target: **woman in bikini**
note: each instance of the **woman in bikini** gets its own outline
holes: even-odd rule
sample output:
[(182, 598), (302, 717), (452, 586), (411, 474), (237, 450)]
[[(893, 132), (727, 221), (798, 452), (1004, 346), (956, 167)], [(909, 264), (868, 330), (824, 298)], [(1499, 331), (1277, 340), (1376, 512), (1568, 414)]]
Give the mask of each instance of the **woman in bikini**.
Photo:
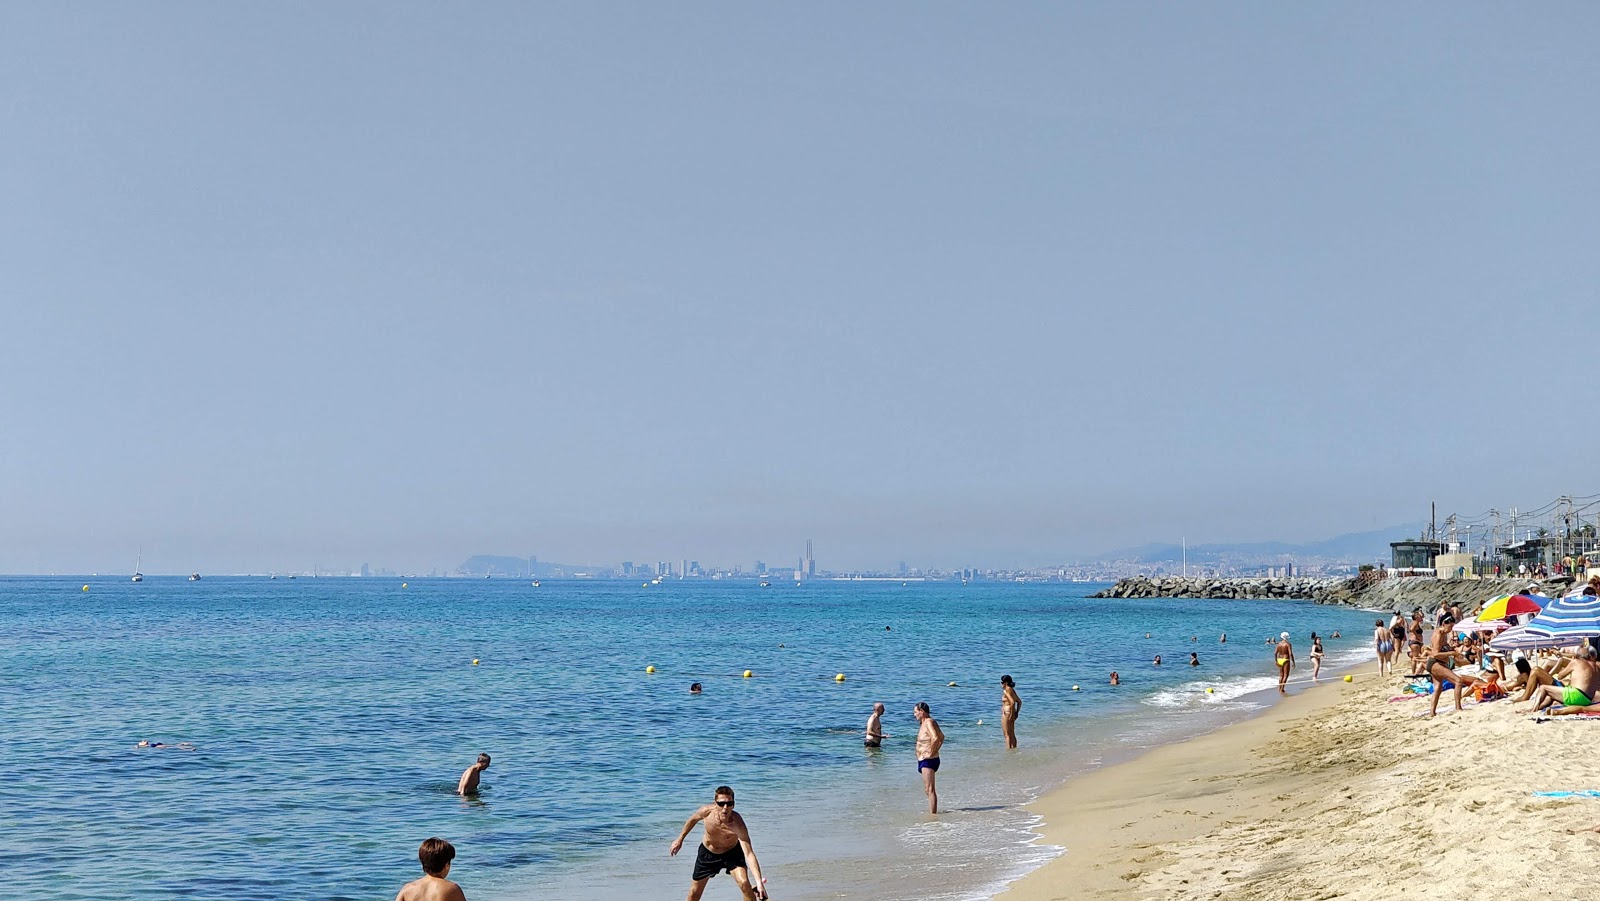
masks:
[(1314, 632), (1312, 638), (1312, 647), (1309, 655), (1313, 665), (1313, 672), (1312, 676), (1314, 681), (1318, 679), (1321, 663), (1323, 659), (1324, 653), (1320, 636), (1319, 638)]
[(1391, 656), (1395, 649), (1390, 631), (1386, 628), (1383, 621), (1380, 619), (1375, 621), (1374, 642), (1376, 651), (1380, 664), (1380, 676), (1392, 672)]
[(1448, 681), (1453, 684), (1455, 710), (1462, 710), (1461, 698), (1463, 690), (1467, 685), (1474, 685), (1482, 681), (1472, 676), (1458, 673), (1451, 667), (1461, 665), (1466, 659), (1454, 649), (1447, 649), (1430, 654), (1426, 659), (1426, 670), (1433, 684), (1432, 695), (1428, 717), (1436, 716), (1439, 698), (1443, 691), (1443, 684)]
[(1018, 745), (1015, 730), (1015, 723), (1022, 705), (1021, 699), (1015, 688), (1014, 681), (1010, 675), (1003, 675), (1001, 679), (1002, 691), (1002, 701), (1001, 722), (1005, 745), (1009, 749), (1016, 749)]

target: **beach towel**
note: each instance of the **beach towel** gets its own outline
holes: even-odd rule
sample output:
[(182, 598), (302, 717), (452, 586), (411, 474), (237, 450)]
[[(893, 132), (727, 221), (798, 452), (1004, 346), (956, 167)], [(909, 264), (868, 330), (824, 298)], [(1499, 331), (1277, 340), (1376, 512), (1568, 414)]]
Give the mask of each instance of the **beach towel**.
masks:
[(1535, 796), (1551, 798), (1569, 798), (1573, 797), (1600, 798), (1600, 790), (1590, 789), (1585, 790), (1569, 791), (1542, 791), (1533, 793)]

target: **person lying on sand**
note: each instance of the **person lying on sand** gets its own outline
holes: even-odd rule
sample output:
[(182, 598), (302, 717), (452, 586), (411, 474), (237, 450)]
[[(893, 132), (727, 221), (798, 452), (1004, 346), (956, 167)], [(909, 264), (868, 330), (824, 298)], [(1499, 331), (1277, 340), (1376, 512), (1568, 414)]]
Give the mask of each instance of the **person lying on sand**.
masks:
[[(1518, 704), (1532, 699), (1540, 689), (1546, 687), (1562, 687), (1562, 679), (1568, 675), (1570, 662), (1566, 660), (1559, 660), (1550, 668), (1532, 664), (1520, 683), (1524, 693), (1515, 700)], [(1521, 664), (1517, 667), (1521, 672)]]

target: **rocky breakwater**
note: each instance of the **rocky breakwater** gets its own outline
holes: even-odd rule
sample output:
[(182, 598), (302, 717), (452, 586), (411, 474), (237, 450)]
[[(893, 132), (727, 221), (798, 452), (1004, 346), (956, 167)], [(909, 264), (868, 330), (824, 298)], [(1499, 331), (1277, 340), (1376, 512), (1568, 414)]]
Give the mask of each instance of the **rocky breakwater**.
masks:
[(1167, 597), (1221, 599), (1292, 599), (1309, 600), (1316, 603), (1353, 605), (1357, 603), (1358, 589), (1356, 579), (1292, 577), (1288, 578), (1148, 577), (1134, 577), (1120, 580), (1113, 586), (1090, 596), (1097, 598), (1158, 598)]

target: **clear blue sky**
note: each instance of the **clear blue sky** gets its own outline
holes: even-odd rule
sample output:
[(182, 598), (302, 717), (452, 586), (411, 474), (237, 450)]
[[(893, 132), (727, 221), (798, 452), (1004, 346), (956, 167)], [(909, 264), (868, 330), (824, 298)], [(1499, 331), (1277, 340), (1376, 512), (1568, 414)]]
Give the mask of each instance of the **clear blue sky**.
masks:
[(1600, 331), (1600, 8), (1592, 4), (498, 4), (5, 4), (0, 16), (0, 571), (122, 571), (142, 544), (149, 572), (303, 569), (315, 565), (450, 566), (479, 551), (557, 560), (791, 561), (813, 537), (823, 567), (1049, 563), (1144, 540), (1310, 539), (1424, 518), (1429, 499), (1462, 513), (1592, 491), (1600, 412), (1594, 350)]

